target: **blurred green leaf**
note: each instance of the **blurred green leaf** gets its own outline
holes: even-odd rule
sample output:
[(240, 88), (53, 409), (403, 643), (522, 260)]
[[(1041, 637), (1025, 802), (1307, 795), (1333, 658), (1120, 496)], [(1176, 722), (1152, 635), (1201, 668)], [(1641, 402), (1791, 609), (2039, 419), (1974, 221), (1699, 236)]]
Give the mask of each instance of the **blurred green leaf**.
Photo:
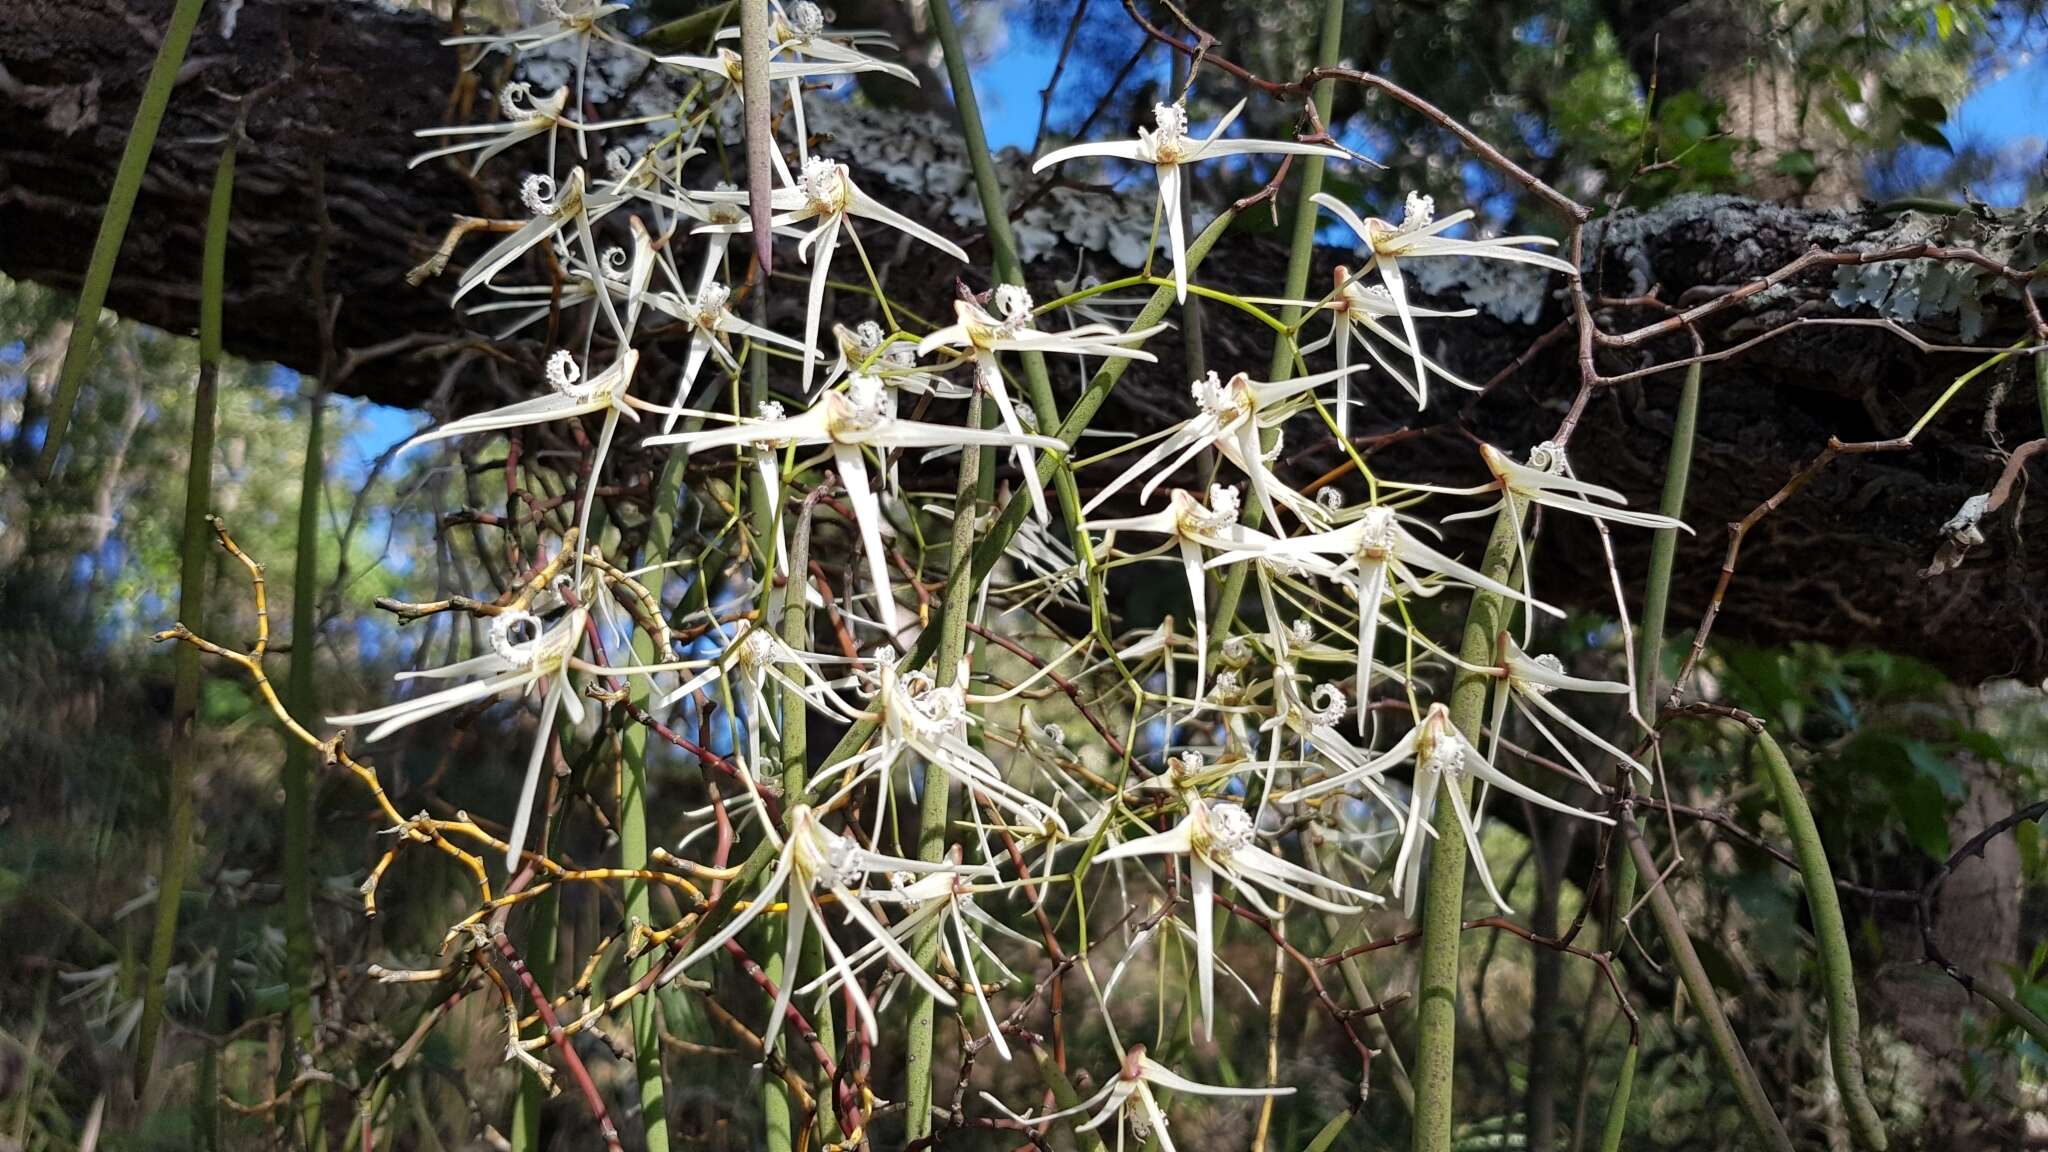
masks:
[(1781, 153), (1773, 163), (1773, 170), (1792, 177), (1804, 184), (1811, 183), (1818, 174), (1818, 168), (1813, 153), (1804, 149), (1795, 149)]
[(1901, 124), (1901, 133), (1910, 140), (1935, 148), (1952, 155), (1955, 149), (1944, 132), (1934, 124), (1916, 120), (1908, 120)]
[(1949, 118), (1949, 110), (1942, 100), (1928, 95), (1915, 95), (1902, 98), (1900, 104), (1906, 115), (1914, 119), (1936, 125), (1946, 122)]
[(1904, 741), (1902, 745), (1911, 763), (1924, 778), (1931, 780), (1939, 787), (1944, 797), (1956, 802), (1962, 799), (1966, 790), (1960, 775), (1949, 758), (1922, 741)]

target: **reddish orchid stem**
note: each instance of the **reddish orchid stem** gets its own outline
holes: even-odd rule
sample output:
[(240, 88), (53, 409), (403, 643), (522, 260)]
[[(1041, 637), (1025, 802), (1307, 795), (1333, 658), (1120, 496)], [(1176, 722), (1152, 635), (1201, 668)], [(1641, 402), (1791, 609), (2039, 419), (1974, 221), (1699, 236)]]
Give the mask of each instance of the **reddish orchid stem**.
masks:
[(596, 1120), (608, 1152), (623, 1152), (618, 1131), (612, 1121), (602, 1097), (573, 1044), (560, 1025), (549, 1000), (528, 969), (521, 955), (500, 927), (493, 932), (493, 943), (509, 964), (535, 1006), (550, 1039)]

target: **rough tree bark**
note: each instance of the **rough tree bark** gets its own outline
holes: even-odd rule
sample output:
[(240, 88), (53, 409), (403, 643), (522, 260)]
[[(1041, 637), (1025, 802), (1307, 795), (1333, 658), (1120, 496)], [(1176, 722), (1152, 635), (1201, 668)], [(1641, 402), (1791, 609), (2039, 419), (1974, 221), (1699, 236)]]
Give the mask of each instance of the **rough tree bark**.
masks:
[[(502, 185), (468, 180), (446, 165), (404, 166), (418, 147), (410, 132), (474, 105), (435, 20), (369, 3), (247, 0), (229, 40), (212, 17), (199, 34), (164, 128), (109, 299), (117, 312), (177, 332), (193, 328), (206, 179), (233, 111), (224, 95), (265, 90), (252, 116), (230, 253), (226, 339), (231, 352), (310, 371), (319, 349), (304, 282), (312, 223), (311, 158), (325, 153), (329, 209), (338, 230), (328, 273), (343, 354), (401, 346), (402, 351), (363, 361), (341, 389), (393, 405), (475, 407), (532, 385), (543, 349), (513, 343), (485, 354), (446, 304), (446, 280), (412, 288), (403, 274), (435, 246), (453, 215), (517, 211)], [(1749, 536), (1718, 635), (1876, 645), (1922, 657), (1962, 680), (2048, 674), (2048, 515), (2041, 500), (2009, 501), (1963, 568), (1924, 579), (1948, 518), (1998, 479), (2007, 448), (2042, 434), (2026, 364), (2009, 362), (1980, 378), (1906, 452), (1839, 460)], [(73, 288), (85, 265), (98, 212), (168, 0), (11, 0), (0, 14), (0, 272)], [(1713, 588), (1732, 522), (1770, 495), (1827, 443), (1898, 436), (1974, 356), (1921, 353), (1880, 329), (1805, 326), (1708, 370), (1690, 519), (1701, 531), (1681, 546), (1672, 619), (1689, 627)], [(1702, 199), (1616, 217), (1592, 236), (1589, 282), (1617, 298), (1656, 289), (1662, 300), (1692, 302), (1769, 271), (1812, 247), (1869, 246), (1906, 236), (1998, 245), (2021, 267), (2039, 260), (2044, 221), (1915, 221)], [(1937, 341), (2009, 345), (2021, 330), (2016, 302), (1978, 284), (1918, 268), (1841, 278), (1819, 271), (1720, 315), (1702, 335), (1721, 348), (1793, 319), (1872, 315), (1877, 303)], [(1468, 434), (1521, 451), (1552, 433), (1577, 384), (1568, 342), (1558, 342), (1484, 397), (1417, 415), (1391, 403), (1353, 426), (1366, 438), (1411, 426), (1421, 433), (1379, 447), (1373, 462), (1402, 477), (1469, 482), (1481, 478)], [(831, 125), (864, 187), (958, 235), (976, 220), (951, 135), (937, 119), (899, 111), (885, 125), (850, 109)], [(1661, 479), (1675, 373), (1609, 389), (1596, 397), (1572, 444), (1578, 471), (1650, 505)], [(1560, 300), (1523, 281), (1480, 276), (1429, 281), (1440, 298), (1481, 306), (1481, 318), (1431, 336), (1442, 358), (1475, 381), (1486, 381), (1562, 318)], [(1110, 276), (1134, 256), (1114, 231), (1130, 200), (1062, 191), (1027, 210), (1019, 229), (1051, 228), (1030, 271), (1045, 297), (1074, 272), (1071, 240), (1091, 249), (1089, 271)], [(1104, 419), (1140, 431), (1190, 411), (1175, 341), (1163, 341), (1161, 362), (1126, 375)], [(925, 315), (945, 315), (953, 277), (980, 275), (910, 250), (877, 251), (890, 286)], [(1602, 608), (1597, 582), (1563, 577), (1601, 563), (1593, 535), (1562, 524), (1544, 546), (1536, 586)], [(1222, 287), (1265, 292), (1282, 257), (1270, 236), (1247, 228), (1221, 245), (1202, 275)], [(1211, 363), (1263, 365), (1268, 334), (1212, 307)], [(1335, 445), (1300, 426), (1286, 451), (1288, 469), (1305, 480), (1339, 463)], [(1624, 577), (1639, 579), (1647, 541), (1619, 533)], [(1618, 330), (1655, 317), (1637, 310), (1607, 319)], [(1635, 370), (1648, 359), (1602, 358), (1605, 371)], [(1348, 253), (1323, 251), (1317, 283)], [(1666, 360), (1686, 352), (1677, 341), (1647, 352)]]

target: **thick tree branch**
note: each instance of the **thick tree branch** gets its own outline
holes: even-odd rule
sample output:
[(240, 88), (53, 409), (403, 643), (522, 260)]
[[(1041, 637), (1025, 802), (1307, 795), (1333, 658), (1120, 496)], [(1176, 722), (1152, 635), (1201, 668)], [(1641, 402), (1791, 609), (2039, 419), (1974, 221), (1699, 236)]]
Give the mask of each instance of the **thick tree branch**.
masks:
[[(335, 239), (328, 269), (345, 392), (408, 407), (478, 407), (530, 382), (539, 345), (481, 345), (446, 304), (447, 277), (407, 285), (405, 272), (432, 254), (456, 217), (517, 213), (507, 189), (438, 162), (407, 170), (415, 127), (486, 115), (499, 60), (467, 79), (436, 20), (369, 3), (247, 0), (229, 40), (211, 15), (193, 42), (116, 275), (109, 306), (127, 316), (180, 333), (194, 330), (208, 178), (237, 95), (255, 92), (228, 260), (225, 344), (235, 354), (312, 371), (321, 342), (308, 295), (304, 197), (314, 151), (324, 152)], [(1699, 531), (1679, 548), (1673, 619), (1694, 620), (1712, 591), (1726, 532), (1837, 438), (1849, 442), (1896, 438), (1978, 356), (1941, 349), (1963, 343), (2003, 349), (2028, 331), (2027, 308), (1979, 265), (1956, 261), (1963, 309), (1934, 310), (1927, 261), (1837, 268), (1824, 261), (1732, 305), (1696, 310), (1817, 250), (1970, 249), (2011, 267), (2030, 267), (2048, 236), (2038, 220), (1896, 220), (1697, 197), (1590, 225), (1587, 278), (1605, 332), (1630, 334), (1688, 308), (1711, 355), (1796, 322), (1796, 327), (1707, 365), (1689, 519)], [(1984, 374), (1903, 452), (1837, 462), (1779, 508), (1750, 537), (1715, 635), (1773, 643), (1809, 639), (1919, 655), (1960, 679), (2048, 673), (2048, 502), (2012, 497), (1976, 526), (1986, 538), (1955, 571), (1922, 577), (1957, 509), (2007, 476), (2007, 450), (2042, 435), (2024, 356)], [(0, 273), (73, 289), (86, 264), (98, 211), (154, 45), (138, 30), (161, 18), (170, 0), (16, 0), (0, 11)], [(1423, 282), (1437, 301), (1481, 307), (1479, 319), (1424, 334), (1434, 356), (1491, 390), (1456, 409), (1449, 401), (1421, 415), (1390, 402), (1352, 421), (1374, 467), (1410, 479), (1469, 482), (1483, 478), (1470, 436), (1522, 451), (1549, 435), (1577, 392), (1576, 349), (1555, 335), (1567, 309), (1539, 283), (1461, 269)], [(959, 236), (979, 214), (946, 119), (915, 111), (825, 110), (811, 126), (856, 167), (862, 187)], [(1144, 250), (1117, 229), (1144, 198), (1019, 181), (1015, 224), (1033, 287), (1047, 299), (1083, 248), (1089, 273), (1115, 276)], [(1655, 373), (1600, 390), (1571, 442), (1578, 472), (1647, 504), (1657, 491), (1679, 373)], [(1176, 340), (1160, 341), (1161, 363), (1130, 371), (1101, 415), (1105, 425), (1143, 431), (1184, 416), (1190, 404)], [(892, 292), (927, 316), (944, 316), (954, 275), (986, 287), (986, 243), (965, 236), (981, 263), (964, 270), (918, 251), (876, 254)], [(1221, 289), (1267, 293), (1284, 256), (1276, 240), (1247, 230), (1228, 235), (1203, 275)], [(1536, 575), (1538, 589), (1599, 588), (1562, 574), (1601, 563), (1597, 537), (1569, 523), (1548, 532)], [(1218, 367), (1263, 365), (1271, 332), (1212, 307), (1207, 353)], [(1623, 377), (1691, 355), (1690, 336), (1674, 324), (1669, 335), (1596, 350), (1603, 377)], [(1320, 429), (1290, 428), (1285, 467), (1304, 485), (1345, 460)], [(1647, 564), (1647, 536), (1625, 532), (1616, 538), (1631, 583)], [(1319, 251), (1315, 285), (1351, 253)], [(456, 250), (458, 267), (489, 241), (479, 235)], [(510, 157), (493, 178), (515, 180), (522, 168)], [(1059, 401), (1070, 402), (1074, 380), (1055, 378)], [(2022, 492), (2041, 455), (2008, 484)], [(1888, 307), (1904, 325), (1868, 323)]]

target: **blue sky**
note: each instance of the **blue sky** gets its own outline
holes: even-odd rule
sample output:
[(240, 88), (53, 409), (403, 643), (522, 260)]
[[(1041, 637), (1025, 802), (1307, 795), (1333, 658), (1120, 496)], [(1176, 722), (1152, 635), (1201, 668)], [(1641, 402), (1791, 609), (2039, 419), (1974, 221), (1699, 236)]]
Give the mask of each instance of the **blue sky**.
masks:
[[(2044, 142), (2048, 142), (2048, 76), (2048, 55), (2017, 50), (2004, 54), (2003, 70), (1983, 83), (1952, 113), (1947, 134), (1959, 148), (1973, 144), (2009, 152), (2019, 164), (2039, 167), (2044, 155)], [(2015, 206), (2024, 198), (2026, 185), (2023, 171), (2010, 173), (1995, 182), (1970, 189), (1975, 195), (1996, 207)]]

